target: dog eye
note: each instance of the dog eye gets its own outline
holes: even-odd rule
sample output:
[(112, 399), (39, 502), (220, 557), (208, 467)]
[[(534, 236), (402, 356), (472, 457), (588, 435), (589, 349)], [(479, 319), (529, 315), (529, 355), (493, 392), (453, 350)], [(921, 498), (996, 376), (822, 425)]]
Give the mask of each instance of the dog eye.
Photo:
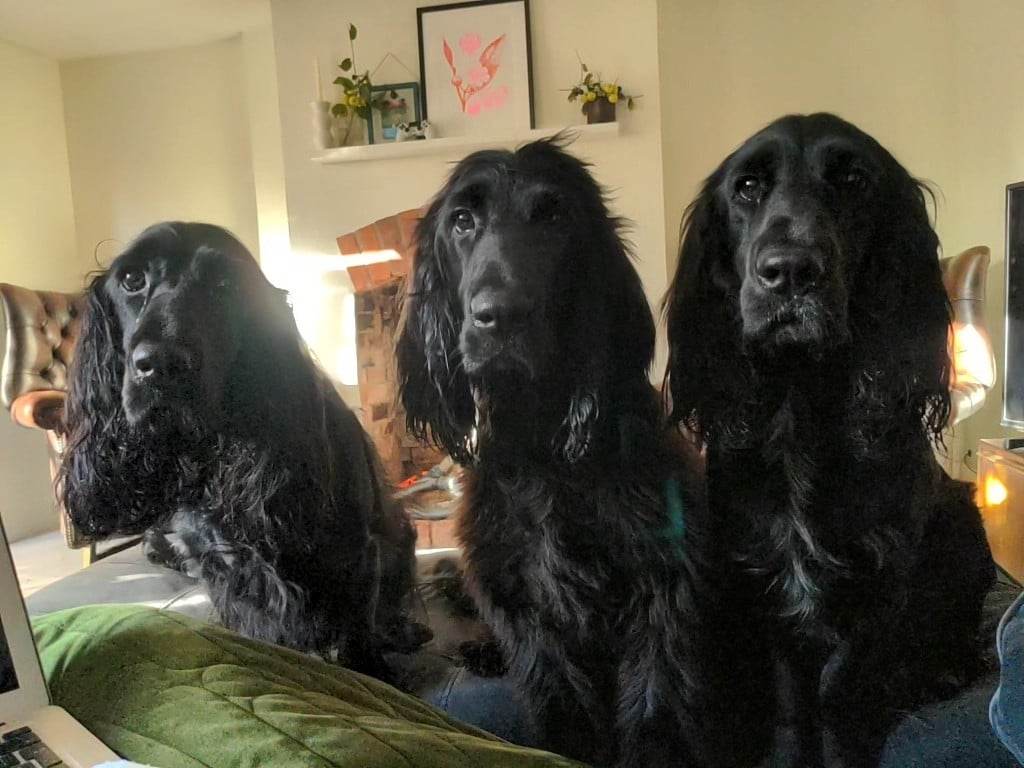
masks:
[(120, 283), (125, 292), (132, 294), (141, 291), (146, 287), (147, 277), (145, 271), (134, 269), (130, 269), (122, 275)]
[(458, 233), (463, 234), (475, 230), (475, 220), (471, 212), (467, 209), (458, 209), (453, 216), (453, 221), (455, 229)]
[(839, 186), (854, 188), (861, 188), (865, 186), (867, 182), (865, 175), (860, 171), (856, 169), (850, 169), (839, 173), (836, 181)]
[(758, 177), (752, 175), (748, 175), (739, 178), (736, 183), (735, 188), (735, 194), (742, 200), (748, 203), (755, 204), (759, 203), (764, 193), (764, 185)]

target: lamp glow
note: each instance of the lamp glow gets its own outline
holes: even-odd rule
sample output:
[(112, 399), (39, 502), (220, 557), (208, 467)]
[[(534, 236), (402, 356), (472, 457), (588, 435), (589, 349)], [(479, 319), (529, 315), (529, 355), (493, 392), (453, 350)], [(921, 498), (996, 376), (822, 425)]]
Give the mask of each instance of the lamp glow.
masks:
[(1007, 488), (1003, 482), (993, 475), (986, 476), (984, 486), (985, 506), (998, 506), (1002, 504), (1007, 500), (1008, 494)]

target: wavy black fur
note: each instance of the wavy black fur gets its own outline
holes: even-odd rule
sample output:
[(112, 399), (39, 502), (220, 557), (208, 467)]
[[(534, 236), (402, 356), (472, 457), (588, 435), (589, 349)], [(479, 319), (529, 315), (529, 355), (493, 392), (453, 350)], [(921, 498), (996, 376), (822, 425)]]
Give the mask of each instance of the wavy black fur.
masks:
[(146, 532), (149, 555), (203, 579), (223, 623), (248, 636), (296, 648), (334, 654), (357, 668), (383, 675), (382, 651), (410, 649), (423, 639), (405, 615), (413, 580), (415, 533), (403, 510), (389, 498), (373, 446), (328, 379), (311, 358), (298, 333), (285, 293), (270, 285), (245, 247), (226, 231), (213, 225), (170, 222), (149, 227), (88, 289), (88, 308), (72, 371), (67, 408), (68, 448), (59, 477), (63, 498), (74, 523), (93, 537)]
[[(949, 311), (923, 189), (877, 141), (838, 117), (820, 115), (783, 117), (747, 141), (710, 176), (685, 216), (679, 264), (666, 303), (671, 355), (669, 378), (674, 418), (707, 442), (710, 507), (727, 527), (737, 563), (735, 605), (761, 619), (744, 646), (773, 658), (778, 706), (773, 766), (872, 766), (899, 712), (951, 691), (974, 675), (978, 659), (976, 637), (983, 597), (993, 579), (993, 564), (969, 486), (946, 477), (932, 455), (949, 415)], [(766, 253), (807, 255), (823, 271), (801, 296), (775, 300), (757, 286)]]
[[(432, 438), (467, 465), (464, 503), (458, 525), (469, 589), (502, 650), (508, 671), (536, 711), (550, 749), (597, 763), (642, 766), (736, 764), (721, 757), (720, 719), (709, 684), (711, 669), (707, 615), (712, 599), (705, 581), (710, 557), (708, 523), (693, 450), (664, 427), (657, 396), (646, 377), (654, 345), (654, 325), (641, 283), (600, 189), (584, 166), (557, 139), (527, 144), (515, 152), (484, 151), (461, 161), (420, 222), (417, 253), (398, 350), (401, 393), (411, 430)], [(667, 500), (671, 482), (680, 483), (686, 530), (673, 524)]]

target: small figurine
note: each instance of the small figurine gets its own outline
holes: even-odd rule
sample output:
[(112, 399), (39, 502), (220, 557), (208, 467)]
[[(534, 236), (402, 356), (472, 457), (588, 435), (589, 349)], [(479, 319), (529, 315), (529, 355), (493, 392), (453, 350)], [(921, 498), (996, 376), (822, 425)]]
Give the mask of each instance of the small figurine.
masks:
[(432, 125), (426, 120), (416, 123), (399, 123), (396, 127), (396, 132), (395, 141), (399, 142), (432, 138), (436, 137), (436, 132)]

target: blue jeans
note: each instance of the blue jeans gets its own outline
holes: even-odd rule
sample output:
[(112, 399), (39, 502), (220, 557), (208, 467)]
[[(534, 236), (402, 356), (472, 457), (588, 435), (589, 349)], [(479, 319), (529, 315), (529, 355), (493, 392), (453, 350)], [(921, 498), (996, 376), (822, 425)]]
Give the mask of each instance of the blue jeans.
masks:
[(992, 699), (989, 710), (990, 721), (998, 737), (1019, 762), (1024, 763), (1024, 593), (1013, 603), (1001, 620), (997, 633), (997, 646), (1001, 670), (1000, 683)]

